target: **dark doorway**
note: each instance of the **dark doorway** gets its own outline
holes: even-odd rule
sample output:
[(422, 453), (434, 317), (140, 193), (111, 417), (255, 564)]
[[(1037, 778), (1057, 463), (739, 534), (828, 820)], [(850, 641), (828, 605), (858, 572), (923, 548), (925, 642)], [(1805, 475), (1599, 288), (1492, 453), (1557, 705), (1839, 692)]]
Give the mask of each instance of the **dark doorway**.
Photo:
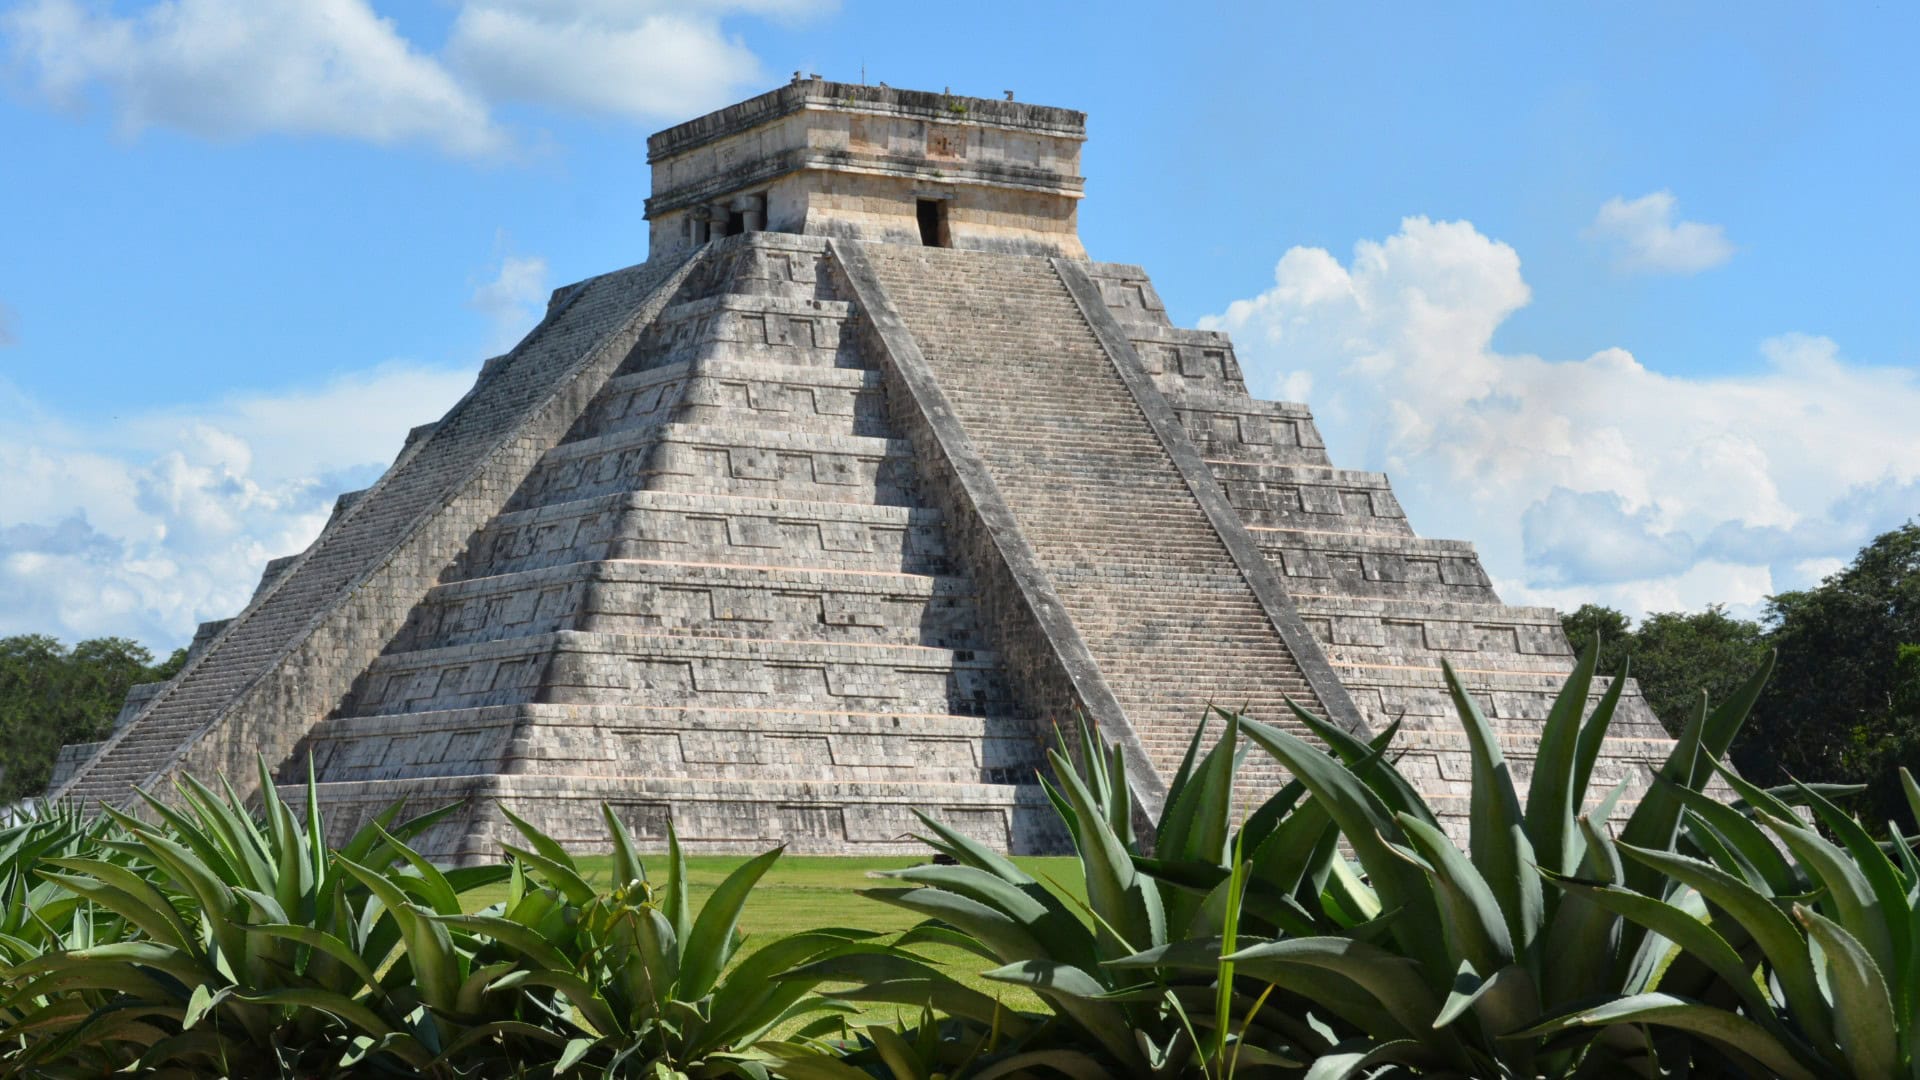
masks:
[(923, 245), (933, 247), (950, 247), (946, 201), (935, 199), (919, 199), (916, 206), (919, 229)]
[(744, 211), (729, 211), (726, 227), (726, 235), (731, 236), (740, 234), (746, 231), (746, 216)]

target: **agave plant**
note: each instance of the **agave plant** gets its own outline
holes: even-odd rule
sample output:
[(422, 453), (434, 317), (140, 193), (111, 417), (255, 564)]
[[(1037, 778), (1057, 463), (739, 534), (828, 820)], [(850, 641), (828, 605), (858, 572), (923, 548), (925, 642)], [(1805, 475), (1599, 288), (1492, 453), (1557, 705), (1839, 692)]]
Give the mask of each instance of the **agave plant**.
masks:
[(476, 969), (488, 972), (487, 993), (519, 995), (516, 1019), (474, 1028), (465, 1040), (498, 1039), (511, 1046), (529, 1041), (552, 1044), (553, 1076), (579, 1069), (605, 1076), (698, 1077), (730, 1074), (766, 1077), (766, 1068), (747, 1050), (778, 1027), (814, 1013), (848, 1011), (811, 991), (819, 979), (784, 977), (795, 967), (860, 949), (870, 933), (825, 928), (776, 940), (745, 954), (738, 920), (751, 890), (782, 854), (776, 848), (736, 867), (697, 910), (689, 901), (686, 860), (670, 825), (666, 872), (658, 885), (650, 880), (629, 831), (608, 806), (601, 807), (613, 844), (612, 885), (603, 891), (588, 882), (576, 860), (562, 846), (522, 819), (503, 811), (527, 841), (527, 847), (505, 846), (514, 863), (505, 901), (476, 915), (432, 915), (434, 922), (487, 944), (477, 952)]
[[(1671, 941), (1685, 954), (1656, 990), (1561, 1014), (1534, 1027), (1542, 1035), (1600, 1024), (1635, 1023), (1680, 1029), (1711, 1042), (1755, 1073), (1792, 1078), (1847, 1076), (1868, 1080), (1913, 1080), (1920, 1071), (1920, 861), (1896, 829), (1890, 857), (1862, 825), (1818, 791), (1801, 784), (1798, 791), (1828, 835), (1813, 830), (1783, 800), (1728, 773), (1726, 779), (1743, 797), (1744, 807), (1728, 807), (1691, 793), (1676, 792), (1688, 806), (1687, 834), (1698, 857), (1619, 844), (1627, 862), (1661, 874), (1667, 885), (1652, 897), (1610, 881), (1562, 880), (1561, 886)], [(1920, 813), (1920, 785), (1902, 768), (1901, 783), (1916, 813)]]
[[(888, 951), (832, 958), (800, 970), (806, 976), (849, 980), (855, 985), (835, 992), (850, 1000), (933, 1006), (982, 1030), (993, 1030), (1017, 1045), (963, 1075), (1173, 1076), (1191, 1072), (1213, 1075), (1295, 1066), (1294, 1045), (1319, 1043), (1319, 1036), (1284, 1010), (1263, 1008), (1258, 989), (1243, 994), (1232, 977), (1167, 965), (1117, 963), (1153, 950), (1200, 948), (1217, 961), (1224, 942), (1235, 941), (1245, 875), (1230, 870), (1205, 889), (1162, 884), (1136, 867), (1124, 758), (1083, 726), (1078, 762), (1055, 750), (1049, 794), (1074, 840), (1087, 891), (1084, 903), (1031, 877), (1008, 859), (924, 814), (924, 843), (953, 862), (875, 873), (897, 885), (864, 890), (863, 895), (926, 916)], [(1229, 810), (1237, 721), (1229, 721), (1226, 736), (1197, 764), (1198, 732), (1178, 773), (1155, 838), (1160, 851), (1225, 859), (1231, 834)], [(990, 963), (985, 979), (1028, 989), (1050, 1007), (1047, 1018), (1018, 1015), (910, 953), (921, 943), (954, 946)]]
[[(394, 826), (398, 803), (358, 832), (337, 854), (328, 852), (310, 777), (304, 824), (282, 800), (261, 763), (264, 819), (255, 819), (230, 788), (220, 796), (191, 778), (178, 785), (179, 809), (147, 796), (153, 823), (107, 809), (119, 832), (82, 853), (42, 859), (41, 879), (74, 898), (77, 917), (67, 940), (19, 950), (6, 970), (6, 1073), (95, 1073), (122, 1068), (229, 1075), (328, 1074), (364, 1063), (417, 1072), (431, 1067), (449, 1035), (437, 992), (454, 957), (425, 955), (406, 934), (407, 918), (395, 896), (427, 897), (458, 910), (458, 894), (506, 875), (504, 866), (439, 873), (400, 839), (417, 835), (452, 807)], [(386, 867), (404, 859), (401, 869), (373, 872), (359, 865)]]
[[(1218, 953), (1211, 942), (1147, 950), (1119, 964), (1218, 971), (1269, 983), (1284, 994), (1283, 1007), (1302, 1008), (1338, 1041), (1318, 1053), (1311, 1076), (1338, 1077), (1388, 1066), (1477, 1077), (1570, 1075), (1581, 1070), (1646, 1068), (1650, 1047), (1628, 1027), (1604, 1026), (1575, 1039), (1538, 1024), (1578, 1002), (1632, 995), (1650, 986), (1668, 944), (1581, 892), (1545, 888), (1543, 874), (1618, 879), (1630, 890), (1654, 889), (1663, 880), (1657, 868), (1637, 863), (1621, 869), (1602, 829), (1622, 791), (1607, 792), (1586, 816), (1592, 768), (1625, 683), (1623, 674), (1585, 716), (1597, 653), (1589, 649), (1563, 687), (1544, 725), (1530, 790), (1523, 802), (1488, 722), (1449, 665), (1443, 673), (1471, 750), (1473, 784), (1465, 851), (1450, 839), (1431, 810), (1383, 757), (1382, 740), (1367, 745), (1296, 706), (1297, 718), (1329, 745), (1334, 758), (1297, 735), (1244, 718), (1238, 724), (1248, 739), (1280, 761), (1307, 793), (1275, 824), (1249, 819), (1266, 833), (1250, 850), (1248, 911), (1266, 910), (1282, 936)], [(1718, 709), (1700, 709), (1624, 827), (1622, 845), (1659, 853), (1673, 850), (1686, 800), (1702, 791), (1768, 675), (1764, 666)], [(1168, 880), (1207, 881), (1191, 864), (1147, 862), (1146, 868)], [(1336, 834), (1353, 852), (1353, 863), (1335, 848)]]
[(1103, 1070), (1089, 1070), (1085, 1058), (1069, 1050), (1025, 1054), (1027, 1040), (1011, 1038), (999, 1025), (979, 1025), (963, 1020), (938, 1018), (930, 1006), (922, 1008), (917, 1025), (908, 1026), (905, 1018), (850, 1027), (842, 1020), (830, 1018), (798, 1033), (792, 1040), (760, 1043), (757, 1049), (781, 1080), (945, 1080), (957, 1077), (992, 1080), (1043, 1068), (1079, 1080), (1098, 1080), (1110, 1075)]

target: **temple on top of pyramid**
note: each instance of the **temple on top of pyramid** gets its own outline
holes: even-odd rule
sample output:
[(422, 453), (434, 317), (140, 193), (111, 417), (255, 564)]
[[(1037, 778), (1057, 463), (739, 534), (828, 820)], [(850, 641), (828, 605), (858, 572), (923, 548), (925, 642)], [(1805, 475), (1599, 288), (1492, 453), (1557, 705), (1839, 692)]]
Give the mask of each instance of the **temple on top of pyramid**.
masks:
[[(918, 810), (1008, 852), (1056, 852), (1067, 844), (1038, 781), (1053, 734), (1083, 716), (1127, 753), (1129, 784), (1150, 815), (1210, 702), (1297, 730), (1289, 699), (1360, 735), (1399, 722), (1400, 766), (1454, 829), (1465, 820), (1470, 764), (1439, 670), (1449, 659), (1482, 704), (1523, 783), (1551, 700), (1573, 662), (1554, 611), (1502, 604), (1468, 542), (1418, 537), (1381, 474), (1335, 467), (1305, 405), (1251, 398), (1226, 335), (1172, 326), (1143, 268), (1089, 260), (1076, 234), (1085, 115), (1056, 107), (795, 78), (794, 83), (654, 135), (648, 260), (555, 291), (543, 320), (439, 420), (417, 428), (373, 487), (345, 495), (308, 549), (271, 563), (243, 612), (202, 628), (179, 675), (133, 691), (109, 740), (64, 752), (54, 797), (129, 806), (137, 788), (167, 797), (178, 775), (222, 776), (251, 791), (261, 756), (291, 799), (301, 800), (309, 767), (338, 834), (398, 800), (412, 811), (459, 803), (420, 843), (449, 862), (496, 858), (509, 809), (567, 843), (604, 843), (603, 802), (643, 841), (664, 842), (668, 823), (694, 851), (913, 852)], [(1672, 743), (1631, 687), (1603, 749), (1594, 797), (1622, 779), (1638, 789)], [(1248, 795), (1285, 780), (1276, 767), (1249, 762)]]

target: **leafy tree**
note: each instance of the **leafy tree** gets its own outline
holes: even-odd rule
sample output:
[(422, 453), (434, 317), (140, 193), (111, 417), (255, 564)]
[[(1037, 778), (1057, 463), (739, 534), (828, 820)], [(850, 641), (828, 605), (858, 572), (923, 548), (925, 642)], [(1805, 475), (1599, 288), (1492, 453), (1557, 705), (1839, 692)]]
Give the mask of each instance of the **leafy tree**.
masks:
[(1601, 646), (1599, 674), (1616, 675), (1630, 655), (1633, 673), (1647, 702), (1669, 731), (1677, 734), (1697, 707), (1703, 689), (1714, 702), (1722, 701), (1755, 669), (1767, 647), (1762, 627), (1755, 622), (1733, 618), (1718, 604), (1698, 613), (1663, 612), (1650, 615), (1635, 627), (1624, 613), (1609, 607), (1589, 603), (1562, 617), (1562, 623), (1576, 653), (1583, 653), (1598, 634)]
[[(1754, 720), (1732, 751), (1736, 764), (1748, 775), (1764, 783), (1779, 783), (1790, 775), (1805, 779), (1880, 782), (1883, 795), (1893, 795), (1889, 777), (1868, 774), (1869, 761), (1893, 764), (1882, 744), (1897, 742), (1896, 666), (1920, 662), (1902, 659), (1902, 645), (1920, 642), (1920, 525), (1910, 523), (1869, 542), (1851, 564), (1811, 589), (1782, 593), (1767, 601), (1768, 641), (1780, 654), (1774, 677), (1756, 707)], [(1872, 796), (1862, 812), (1893, 810), (1893, 802)], [(1911, 754), (1900, 763), (1920, 766)], [(1886, 821), (1883, 813), (1868, 820)]]
[(183, 650), (157, 668), (149, 651), (134, 641), (110, 637), (82, 641), (70, 649), (47, 635), (18, 635), (0, 639), (0, 802), (12, 802), (44, 791), (59, 746), (105, 738), (130, 686), (168, 677), (185, 661)]
[(1678, 733), (1699, 706), (1703, 690), (1712, 703), (1724, 701), (1760, 664), (1768, 647), (1761, 624), (1728, 616), (1720, 604), (1696, 613), (1665, 612), (1648, 615), (1635, 630), (1632, 645), (1633, 671), (1650, 706), (1671, 732)]
[(1596, 672), (1607, 676), (1617, 673), (1623, 661), (1632, 651), (1631, 620), (1620, 610), (1588, 602), (1572, 613), (1561, 613), (1562, 625), (1576, 656), (1584, 655), (1597, 635), (1602, 645)]

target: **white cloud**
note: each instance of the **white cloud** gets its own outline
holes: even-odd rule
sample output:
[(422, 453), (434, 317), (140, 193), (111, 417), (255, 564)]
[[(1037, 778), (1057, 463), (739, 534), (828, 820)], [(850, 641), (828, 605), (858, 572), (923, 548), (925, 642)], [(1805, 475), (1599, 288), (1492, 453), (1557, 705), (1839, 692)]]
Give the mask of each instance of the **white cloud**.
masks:
[(1736, 250), (1727, 239), (1723, 226), (1690, 221), (1676, 221), (1677, 201), (1671, 192), (1662, 190), (1628, 201), (1616, 195), (1601, 207), (1587, 234), (1613, 248), (1616, 264), (1621, 270), (1679, 274), (1694, 274), (1726, 263)]
[(422, 143), (459, 156), (492, 156), (508, 150), (512, 141), (491, 115), (495, 106), (509, 101), (655, 121), (679, 119), (720, 106), (765, 81), (760, 60), (722, 21), (735, 14), (794, 21), (833, 9), (832, 0), (461, 0), (442, 57), (418, 48), (366, 0), (161, 0), (132, 15), (78, 0), (27, 0), (0, 17), (14, 63), (43, 97), (71, 109), (104, 100), (128, 135), (157, 125), (222, 139), (271, 133), (316, 134), (385, 144)]
[(409, 427), (436, 417), (471, 385), (472, 372), (392, 365), (337, 378), (321, 386), (247, 394), (95, 422), (79, 422), (52, 414), (0, 380), (0, 474), (8, 477), (0, 504), (0, 634), (43, 631), (68, 639), (113, 634), (135, 637), (161, 652), (186, 641), (199, 621), (230, 616), (245, 604), (268, 558), (299, 551), (319, 532), (338, 493), (370, 483), (398, 451)]
[(468, 304), (488, 317), (493, 326), (490, 350), (503, 351), (518, 341), (538, 319), (550, 291), (546, 285), (549, 264), (539, 256), (503, 256), (495, 278), (476, 287)]
[(1507, 600), (1565, 606), (1596, 598), (1638, 612), (1725, 602), (1747, 610), (1768, 592), (1811, 584), (1810, 574), (1920, 510), (1920, 433), (1909, 420), (1920, 413), (1920, 372), (1851, 363), (1828, 339), (1790, 334), (1762, 343), (1760, 369), (1749, 374), (1688, 378), (1651, 371), (1622, 349), (1603, 349), (1579, 360), (1498, 353), (1491, 345), (1497, 327), (1532, 298), (1516, 252), (1464, 223), (1413, 217), (1386, 241), (1361, 241), (1347, 266), (1324, 250), (1295, 247), (1278, 260), (1274, 287), (1201, 323), (1232, 332), (1256, 394), (1306, 387), (1337, 464), (1387, 470), (1422, 535), (1473, 539)]
[[(738, 97), (745, 88), (764, 80), (758, 58), (737, 38), (725, 34), (719, 16), (736, 5), (721, 3), (638, 3), (595, 0), (473, 0), (464, 4), (454, 24), (447, 51), (450, 64), (493, 99), (525, 101), (548, 106), (640, 118), (680, 117), (710, 110)], [(810, 5), (757, 5), (775, 11)]]
[(418, 52), (363, 0), (162, 0), (137, 15), (119, 16), (68, 0), (34, 0), (6, 14), (3, 22), (17, 60), (30, 71), (40, 91), (58, 103), (78, 106), (103, 87), (123, 129), (132, 134), (153, 126), (174, 127), (209, 137), (243, 137), (272, 132), (337, 136), (385, 144), (422, 141), (454, 154), (481, 155), (499, 152), (507, 140), (490, 118), (485, 102), (455, 79), (435, 60)]

